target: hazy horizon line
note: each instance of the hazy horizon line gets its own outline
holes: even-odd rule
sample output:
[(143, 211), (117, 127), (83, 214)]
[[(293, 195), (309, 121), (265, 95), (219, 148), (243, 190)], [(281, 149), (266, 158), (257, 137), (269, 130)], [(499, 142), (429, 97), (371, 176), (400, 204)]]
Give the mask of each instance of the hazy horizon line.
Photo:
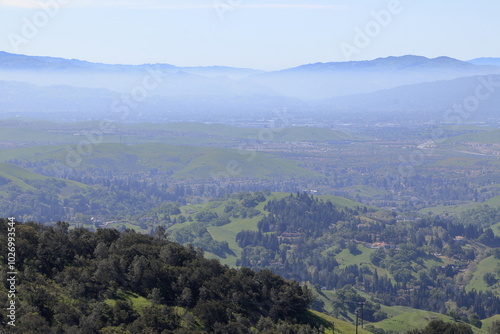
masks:
[(380, 59), (411, 57), (422, 57), (431, 60), (444, 57), (464, 62), (468, 62), (479, 59), (500, 59), (500, 57), (493, 57), (489, 56), (481, 57), (465, 60), (447, 56), (430, 57), (421, 55), (409, 54), (394, 56), (395, 55), (376, 57), (378, 58), (356, 60), (342, 61), (314, 62), (300, 64), (295, 66), (271, 70), (265, 70), (257, 68), (222, 65), (197, 65), (181, 66), (165, 62), (157, 62), (153, 63), (149, 62), (133, 63), (114, 63), (95, 61), (88, 60), (77, 58), (67, 58), (59, 56), (43, 55), (35, 55), (16, 53), (0, 50), (0, 53), (10, 54), (11, 55), (31, 57), (62, 59), (72, 61), (76, 61), (85, 62), (93, 64), (98, 64), (116, 66), (136, 66), (159, 65), (167, 65), (182, 68), (208, 68), (221, 67), (237, 69), (254, 70), (267, 72), (284, 70), (304, 66), (318, 64), (340, 63), (361, 62), (368, 62)]

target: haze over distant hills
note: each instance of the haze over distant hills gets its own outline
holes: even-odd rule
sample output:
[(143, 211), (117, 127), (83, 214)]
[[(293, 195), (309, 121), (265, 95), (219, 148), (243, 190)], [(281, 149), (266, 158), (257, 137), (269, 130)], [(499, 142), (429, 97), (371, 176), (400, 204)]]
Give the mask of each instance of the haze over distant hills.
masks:
[[(322, 103), (317, 103), (324, 109), (344, 110), (344, 112), (358, 112), (362, 111), (374, 113), (384, 113), (388, 115), (402, 115), (406, 117), (410, 114), (418, 114), (429, 118), (441, 115), (442, 116), (434, 120), (447, 123), (452, 122), (457, 117), (461, 117), (461, 121), (472, 120), (478, 120), (498, 115), (500, 100), (500, 92), (498, 88), (494, 91), (483, 101), (477, 100), (478, 104), (473, 104), (475, 96), (477, 89), (481, 86), (481, 93), (490, 94), (486, 85), (491, 84), (500, 88), (500, 75), (491, 75), (486, 77), (482, 76), (465, 77), (456, 79), (406, 85), (374, 92), (341, 97), (326, 100)], [(446, 114), (445, 110), (455, 110), (454, 114)], [(470, 106), (466, 105), (471, 102)], [(454, 108), (458, 105), (458, 109)]]
[(470, 60), (467, 62), (477, 65), (485, 65), (500, 66), (500, 58), (496, 58), (488, 57), (486, 58), (478, 58)]
[[(269, 72), (220, 66), (206, 67), (179, 67), (167, 64), (123, 65), (100, 64), (71, 59), (26, 56), (0, 52), (0, 117), (24, 116), (76, 120), (103, 118), (118, 118), (112, 114), (121, 108), (127, 108), (127, 121), (145, 120), (152, 121), (185, 120), (222, 122), (229, 120), (270, 118), (275, 108), (287, 108), (294, 118), (316, 118), (319, 110), (322, 120), (339, 112), (357, 114), (378, 111), (401, 113), (425, 112), (427, 117), (434, 117), (433, 112), (447, 108), (473, 94), (479, 77), (500, 73), (499, 58), (482, 58), (465, 62), (447, 57), (429, 58), (418, 56), (389, 57), (366, 61), (339, 62), (310, 64), (284, 70)], [(483, 107), (488, 115), (496, 110), (494, 106), (500, 92), (492, 91), (492, 98), (478, 108), (479, 116)]]
[(370, 61), (359, 61), (309, 64), (286, 70), (255, 75), (247, 78), (247, 80), (272, 89), (286, 95), (306, 99), (317, 99), (342, 96), (372, 92), (383, 89), (393, 88), (398, 86), (417, 83), (454, 79), (461, 77), (496, 73), (500, 73), (500, 67), (476, 65), (446, 57), (442, 57), (431, 59), (418, 56), (395, 57), (381, 58)]

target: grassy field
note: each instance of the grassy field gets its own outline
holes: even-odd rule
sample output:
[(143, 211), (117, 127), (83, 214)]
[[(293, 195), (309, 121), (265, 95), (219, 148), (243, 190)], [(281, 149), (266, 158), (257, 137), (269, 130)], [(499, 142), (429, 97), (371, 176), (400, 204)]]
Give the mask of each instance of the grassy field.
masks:
[(370, 255), (376, 251), (375, 249), (370, 249), (358, 244), (357, 247), (360, 252), (359, 256), (351, 253), (348, 249), (345, 249), (336, 256), (337, 261), (338, 261), (341, 268), (345, 267), (349, 265), (353, 265), (355, 264), (361, 266), (365, 264), (368, 265), (372, 265), (370, 259)]
[(117, 300), (127, 300), (132, 302), (132, 305), (135, 311), (140, 312), (146, 307), (151, 305), (153, 303), (147, 299), (134, 293), (127, 291), (119, 290), (117, 293), (113, 298), (105, 300), (105, 301), (108, 305), (112, 307), (116, 304)]
[[(374, 323), (365, 323), (365, 325), (373, 325), (374, 327), (386, 330), (391, 330), (397, 333), (405, 333), (410, 330), (424, 328), (431, 320), (440, 319), (446, 322), (454, 322), (452, 318), (442, 314), (401, 306), (389, 306), (381, 305), (381, 310), (388, 314), (388, 318), (382, 321)], [(337, 328), (341, 328), (346, 333), (353, 333), (354, 327), (350, 323), (356, 317), (352, 314), (348, 314), (348, 318), (337, 319), (318, 313), (318, 315), (330, 321), (335, 321)], [(334, 296), (335, 292), (331, 291), (323, 290), (317, 297), (325, 303), (325, 311), (331, 313), (333, 310), (329, 304), (329, 300)], [(475, 334), (486, 334), (488, 326), (495, 320), (500, 320), (500, 316), (496, 316), (483, 321), (483, 329), (472, 327)], [(357, 291), (362, 297), (369, 298), (369, 296), (361, 291)], [(345, 324), (346, 327), (341, 327)]]
[[(227, 255), (223, 258), (209, 252), (204, 253), (206, 257), (218, 259), (222, 263), (231, 266), (236, 266), (236, 260), (240, 257), (242, 249), (236, 244), (236, 234), (244, 230), (258, 231), (257, 224), (258, 222), (266, 213), (263, 208), (268, 201), (274, 199), (280, 199), (289, 195), (289, 193), (272, 193), (271, 196), (267, 196), (267, 201), (258, 204), (255, 209), (261, 211), (262, 213), (251, 218), (231, 218), (231, 223), (221, 226), (211, 226), (207, 228), (213, 239), (217, 241), (227, 241), (231, 250), (233, 251), (235, 255)], [(210, 201), (210, 202), (194, 205), (183, 206), (180, 209), (183, 215), (193, 215), (201, 211), (211, 211), (220, 215), (224, 214), (225, 201)], [(196, 221), (173, 225), (168, 231), (172, 231), (192, 224), (196, 224)]]
[(447, 214), (452, 215), (458, 215), (463, 212), (470, 209), (476, 208), (482, 205), (488, 205), (492, 207), (500, 207), (500, 196), (496, 196), (486, 201), (481, 203), (475, 202), (471, 202), (459, 205), (443, 206), (438, 206), (425, 208), (418, 211), (422, 214), (427, 214), (430, 212), (436, 215), (443, 215)]
[(257, 225), (262, 216), (259, 215), (249, 219), (235, 219), (229, 224), (220, 227), (214, 226), (208, 228), (208, 230), (212, 236), (213, 239), (217, 241), (227, 241), (231, 250), (235, 253), (235, 256), (227, 255), (226, 258), (220, 258), (213, 254), (207, 254), (208, 257), (216, 258), (220, 260), (221, 263), (234, 267), (236, 266), (236, 261), (241, 255), (242, 250), (237, 244), (235, 239), (237, 233), (243, 230), (249, 230), (256, 231), (258, 230)]
[(10, 164), (4, 163), (0, 163), (0, 177), (4, 178), (8, 180), (13, 184), (19, 187), (24, 191), (35, 190), (35, 188), (24, 181), (24, 180), (43, 179), (45, 178), (41, 176), (33, 173), (32, 173), (21, 168)]
[[(402, 313), (393, 317), (373, 324), (377, 328), (395, 331), (398, 333), (405, 333), (409, 330), (423, 328), (429, 322), (436, 319), (440, 319), (446, 322), (453, 322), (454, 320), (450, 317), (437, 313), (414, 309), (407, 307), (392, 307), (394, 308), (402, 312)], [(479, 334), (486, 334), (486, 331), (473, 327), (474, 333)]]
[(131, 145), (111, 144), (88, 145), (84, 149), (89, 153), (77, 154), (77, 146), (63, 146), (57, 146), (34, 148), (22, 148), (14, 150), (1, 150), (2, 158), (6, 160), (18, 159), (24, 160), (58, 161), (64, 164), (69, 158), (76, 169), (97, 168), (116, 172), (129, 173), (149, 172), (152, 168), (170, 172), (173, 179), (249, 178), (283, 180), (294, 178), (323, 178), (323, 175), (298, 166), (296, 162), (276, 158), (266, 153), (250, 152), (246, 155), (242, 155), (239, 151), (229, 149), (186, 146), (175, 146), (157, 143)]
[[(389, 318), (391, 318), (405, 313), (406, 312), (413, 310), (414, 309), (406, 307), (398, 306), (388, 306), (381, 304), (380, 303), (381, 309), (382, 311), (386, 313)], [(358, 294), (364, 297), (369, 300), (372, 299), (370, 295), (360, 290), (356, 290)]]
[(424, 258), (424, 259), (423, 263), (424, 267), (429, 268), (429, 269), (436, 266), (444, 266), (449, 264), (453, 264), (455, 262), (451, 259), (443, 256), (439, 257), (429, 256), (428, 258)]
[(482, 320), (483, 325), (483, 329), (489, 329), (490, 326), (496, 321), (500, 321), (500, 315), (495, 315), (495, 316)]
[(15, 165), (7, 163), (1, 163), (0, 161), (0, 171), (4, 176), (21, 179), (30, 180), (39, 179), (39, 180), (43, 179), (47, 179), (49, 177), (47, 177), (33, 173)]
[(369, 266), (371, 270), (377, 270), (379, 276), (386, 276), (390, 278), (394, 281), (391, 274), (387, 270), (383, 268), (377, 267), (371, 263), (370, 259), (370, 255), (376, 251), (375, 249), (368, 248), (362, 245), (357, 244), (357, 247), (360, 252), (361, 253), (357, 255), (351, 254), (349, 250), (347, 249), (342, 250), (336, 257), (340, 267), (343, 268), (349, 265), (356, 265), (361, 266), (365, 265)]
[[(362, 208), (363, 207), (367, 205), (365, 205), (360, 203), (353, 200), (341, 197), (329, 195), (321, 195), (317, 197), (324, 200), (332, 202), (335, 205), (340, 207), (344, 207), (352, 209), (356, 209), (358, 206)], [(373, 207), (368, 206), (367, 207), (367, 208), (371, 208)]]
[[(32, 191), (37, 189), (28, 183), (33, 180), (46, 180), (51, 178), (31, 172), (27, 170), (12, 164), (0, 162), (0, 177), (5, 178), (11, 182), (3, 186), (8, 187), (13, 184), (21, 188), (22, 191)], [(87, 186), (81, 183), (75, 181), (67, 180), (62, 180), (66, 183), (66, 187), (59, 188), (59, 197), (64, 198), (68, 197), (72, 195), (76, 189), (83, 189), (87, 187)], [(7, 192), (1, 191), (2, 187), (0, 185), (0, 194), (4, 194), (7, 195)]]
[(350, 187), (347, 188), (349, 192), (349, 193), (363, 197), (373, 198), (374, 197), (378, 198), (387, 195), (387, 191), (364, 185), (358, 185)]
[[(312, 310), (311, 313), (317, 319), (319, 318), (319, 320), (316, 320), (314, 322), (322, 324), (326, 328), (325, 333), (333, 333), (333, 325), (335, 328), (335, 334), (348, 334), (355, 333), (355, 326), (351, 324), (322, 313)], [(360, 328), (358, 325), (358, 334), (369, 334), (370, 332)]]
[(500, 142), (500, 130), (494, 128), (494, 130), (469, 133), (462, 135), (445, 139), (443, 143), (447, 144), (462, 143), (466, 142), (467, 143), (471, 143), (491, 144), (495, 144)]
[(187, 165), (174, 172), (174, 178), (183, 179), (192, 177), (199, 178), (221, 177), (270, 179), (287, 179), (301, 177), (307, 177), (322, 178), (324, 175), (304, 169), (300, 167), (294, 162), (272, 157), (268, 154), (254, 152), (247, 155), (243, 155), (234, 150), (212, 149), (204, 149), (201, 154), (188, 161)]
[(499, 277), (496, 274), (496, 270), (500, 265), (500, 260), (495, 259), (493, 256), (490, 256), (481, 261), (477, 266), (477, 268), (473, 274), (473, 276), (466, 288), (467, 291), (471, 291), (473, 289), (480, 291), (492, 290), (493, 291), (500, 295), (500, 284), (498, 283), (491, 287), (487, 286), (483, 278), (484, 274), (488, 273), (492, 273)]
[(500, 222), (496, 224), (491, 226), (491, 228), (492, 230), (495, 235), (496, 236), (500, 236)]

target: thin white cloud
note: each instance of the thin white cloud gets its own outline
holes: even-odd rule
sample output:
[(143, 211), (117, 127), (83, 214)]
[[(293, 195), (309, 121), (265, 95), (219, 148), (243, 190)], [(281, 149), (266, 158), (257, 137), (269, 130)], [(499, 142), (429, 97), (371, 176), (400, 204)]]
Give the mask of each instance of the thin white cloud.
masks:
[[(194, 3), (190, 4), (185, 1), (174, 3), (164, 3), (164, 1), (152, 0), (0, 0), (0, 7), (35, 8), (40, 8), (46, 6), (48, 2), (57, 3), (63, 7), (111, 7), (153, 9), (212, 9), (219, 4), (227, 3), (223, 0), (212, 0), (201, 3)], [(264, 3), (258, 4), (244, 2), (233, 7), (237, 8), (260, 9), (296, 9), (345, 10), (349, 8), (347, 6), (335, 5), (311, 4), (309, 3), (300, 4), (281, 3)]]

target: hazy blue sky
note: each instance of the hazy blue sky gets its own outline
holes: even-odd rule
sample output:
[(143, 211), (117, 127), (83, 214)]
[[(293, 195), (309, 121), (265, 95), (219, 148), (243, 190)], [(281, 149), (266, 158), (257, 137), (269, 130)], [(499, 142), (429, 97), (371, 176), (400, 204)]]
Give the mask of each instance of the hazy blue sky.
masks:
[[(444, 55), (464, 60), (479, 57), (500, 57), (500, 44), (497, 39), (500, 29), (500, 1), (494, 0), (330, 0), (276, 0), (272, 1), (252, 0), (33, 0), (0, 0), (0, 50), (31, 55), (42, 55), (81, 59), (96, 62), (133, 64), (162, 62), (182, 66), (222, 65), (263, 69), (281, 69), (308, 63), (367, 59), (412, 54), (434, 57)], [(391, 17), (383, 16), (378, 24), (373, 14), (393, 10)], [(41, 6), (48, 3), (52, 5), (42, 11)], [(369, 32), (368, 40), (361, 35)]]

